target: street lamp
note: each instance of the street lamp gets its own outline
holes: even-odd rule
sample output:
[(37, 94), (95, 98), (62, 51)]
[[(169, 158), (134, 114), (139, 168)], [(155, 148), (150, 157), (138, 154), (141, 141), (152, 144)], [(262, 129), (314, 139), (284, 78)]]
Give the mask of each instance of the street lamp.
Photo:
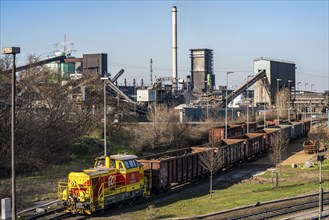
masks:
[(108, 155), (107, 154), (106, 152), (107, 148), (106, 133), (107, 132), (106, 130), (107, 116), (106, 112), (107, 114), (106, 101), (106, 83), (108, 79), (108, 75), (107, 77), (101, 77), (101, 81), (102, 79), (104, 83), (103, 85), (104, 85), (103, 91), (104, 89), (104, 105), (103, 103), (104, 107), (104, 156)]
[(254, 76), (252, 75), (248, 75), (247, 78), (247, 87), (246, 92), (247, 96), (246, 94), (247, 98), (247, 133), (249, 133), (249, 97), (248, 93), (249, 83), (249, 78)]
[(279, 103), (279, 85), (281, 80), (282, 82), (282, 79), (277, 79), (277, 94), (276, 92), (277, 96), (276, 98), (277, 102), (276, 104), (277, 106), (277, 126), (279, 126), (279, 107), (278, 109), (279, 105), (278, 107)]
[(207, 76), (206, 85), (207, 83), (206, 93), (206, 97), (207, 95), (206, 100), (206, 117), (208, 121), (209, 111), (209, 105), (208, 107), (209, 101), (209, 90), (211, 78), (211, 76), (208, 72)]
[(155, 77), (155, 81), (154, 85), (155, 89), (155, 97), (154, 102), (155, 100), (154, 111), (154, 124), (156, 122), (156, 118), (157, 104), (157, 94), (158, 80), (156, 76)]
[(234, 99), (234, 88), (235, 87), (231, 86), (233, 95), (232, 98), (231, 107), (231, 111), (232, 115), (231, 119), (233, 122), (234, 115), (233, 111)]
[(267, 79), (266, 75), (264, 78), (263, 76), (263, 97), (264, 101), (263, 99), (264, 103), (263, 102), (264, 106), (264, 128), (266, 128), (266, 110), (265, 105), (266, 101), (265, 103), (266, 99), (265, 95), (266, 89), (265, 90), (266, 82), (265, 80)]
[(304, 95), (305, 103), (304, 116), (304, 120), (306, 120), (306, 116), (307, 106), (306, 93), (306, 87), (308, 84), (309, 83), (305, 83), (305, 88)]
[(288, 80), (289, 93), (289, 97), (288, 112), (288, 118), (289, 124), (291, 121), (290, 116), (290, 112), (291, 98), (291, 84), (292, 80)]
[(323, 207), (323, 197), (322, 180), (322, 161), (324, 161), (324, 155), (317, 155), (317, 160), (319, 164), (319, 219), (323, 218), (322, 217)]
[(312, 119), (312, 115), (313, 111), (312, 102), (313, 92), (313, 88), (314, 84), (312, 84), (311, 87), (311, 92), (310, 97), (311, 95), (310, 99), (310, 103), (311, 117), (311, 121)]
[(299, 91), (299, 84), (301, 84), (300, 80), (297, 84), (297, 91)]
[(227, 110), (228, 101), (227, 103), (228, 91), (227, 89), (228, 85), (228, 76), (229, 74), (233, 74), (235, 72), (227, 72), (226, 75), (226, 99), (225, 97), (226, 101), (226, 105), (225, 116), (225, 139), (227, 139), (227, 122), (228, 124), (227, 119), (227, 113), (228, 115)]
[(15, 65), (16, 59), (16, 54), (20, 53), (20, 48), (18, 47), (10, 47), (6, 48), (2, 48), (2, 53), (5, 54), (12, 54), (13, 58), (12, 71), (12, 81), (11, 102), (11, 171), (12, 197), (12, 219), (15, 220), (16, 218), (16, 187), (15, 166), (15, 116), (15, 108), (16, 88), (16, 63)]

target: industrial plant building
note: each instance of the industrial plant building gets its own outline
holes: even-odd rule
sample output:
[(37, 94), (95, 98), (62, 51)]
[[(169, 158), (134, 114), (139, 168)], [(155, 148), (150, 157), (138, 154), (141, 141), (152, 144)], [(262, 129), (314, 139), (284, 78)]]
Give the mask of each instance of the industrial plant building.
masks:
[(83, 72), (97, 73), (103, 76), (103, 75), (108, 73), (107, 66), (107, 54), (103, 53), (98, 53), (100, 54), (84, 54), (83, 57)]
[(213, 72), (213, 50), (209, 49), (191, 49), (190, 57), (191, 59), (191, 77), (192, 91), (198, 93), (204, 93), (208, 91), (208, 92), (213, 90), (215, 85), (215, 76)]
[(292, 87), (296, 88), (295, 87), (295, 71), (296, 67), (294, 62), (288, 61), (270, 59), (264, 58), (254, 59), (254, 75), (257, 75), (260, 71), (265, 70), (266, 72), (266, 76), (254, 83), (254, 103), (257, 105), (270, 105), (274, 104), (275, 98), (278, 91), (283, 88), (289, 88), (291, 92)]

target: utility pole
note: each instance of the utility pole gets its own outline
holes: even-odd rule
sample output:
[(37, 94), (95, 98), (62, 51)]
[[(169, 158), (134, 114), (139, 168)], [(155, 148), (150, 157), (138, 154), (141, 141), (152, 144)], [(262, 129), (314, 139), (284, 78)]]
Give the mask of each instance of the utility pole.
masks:
[(107, 130), (106, 132), (107, 120), (107, 115), (106, 100), (107, 96), (106, 98), (106, 82), (108, 79), (108, 77), (101, 77), (101, 81), (102, 79), (104, 83), (103, 85), (104, 95), (104, 99), (103, 101), (104, 107), (103, 111), (104, 115), (104, 156), (108, 155), (107, 154), (107, 143), (106, 136), (107, 138), (106, 134)]
[(291, 99), (291, 84), (292, 80), (288, 80), (289, 93), (289, 97), (288, 112), (288, 118), (289, 124), (291, 121), (290, 117), (290, 113)]
[(20, 53), (20, 48), (18, 47), (11, 47), (7, 48), (2, 48), (2, 53), (5, 54), (12, 54), (13, 58), (12, 69), (12, 81), (11, 102), (11, 182), (12, 188), (11, 186), (12, 192), (12, 220), (16, 220), (16, 186), (15, 165), (15, 125), (16, 121), (15, 112), (16, 87), (16, 63), (15, 65), (16, 59), (16, 54)]
[(324, 159), (324, 155), (317, 155), (317, 160), (319, 164), (319, 220), (321, 220), (322, 216), (323, 208), (323, 197), (322, 180), (322, 162)]
[(225, 139), (227, 139), (227, 126), (228, 122), (227, 119), (228, 115), (227, 110), (228, 100), (227, 102), (228, 94), (228, 88), (227, 90), (228, 86), (228, 76), (229, 74), (233, 74), (235, 72), (230, 72), (232, 71), (226, 73), (226, 96), (225, 101), (226, 99), (225, 112)]
[(150, 75), (151, 87), (153, 84), (153, 73), (152, 64), (153, 62), (151, 57), (150, 62)]
[(268, 78), (266, 77), (267, 76), (263, 77), (263, 97), (264, 101), (263, 99), (264, 103), (264, 128), (266, 128), (266, 107), (265, 109), (266, 102), (266, 98), (265, 94), (266, 90), (266, 81), (264, 81)]
[(305, 83), (304, 99), (305, 101), (305, 107), (304, 111), (305, 109), (304, 114), (304, 120), (306, 120), (307, 116), (307, 108), (306, 93), (306, 87), (308, 84), (309, 83)]
[(246, 94), (247, 98), (246, 96), (247, 102), (247, 133), (249, 133), (249, 96), (248, 92), (249, 84), (249, 78), (253, 77), (252, 75), (248, 75), (247, 78), (247, 87), (246, 92), (247, 96)]
[(277, 79), (277, 89), (276, 94), (277, 98), (276, 96), (277, 104), (276, 102), (277, 112), (277, 126), (279, 126), (279, 107), (278, 109), (279, 105), (278, 107), (279, 103), (279, 84), (282, 79)]

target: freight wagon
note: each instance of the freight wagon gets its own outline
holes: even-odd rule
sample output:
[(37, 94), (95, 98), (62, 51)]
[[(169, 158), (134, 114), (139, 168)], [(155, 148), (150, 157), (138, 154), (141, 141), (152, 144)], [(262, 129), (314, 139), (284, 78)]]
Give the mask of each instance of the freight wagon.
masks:
[(304, 136), (303, 131), (303, 123), (301, 122), (291, 122), (292, 126), (292, 131), (293, 135), (292, 136), (293, 139), (297, 139), (303, 136)]
[[(241, 126), (242, 130), (242, 131), (241, 135), (242, 134), (248, 133), (248, 128), (247, 123), (236, 123), (238, 124), (233, 124), (234, 126), (238, 125)], [(250, 122), (248, 123), (249, 125), (249, 132), (252, 132), (257, 130), (257, 123), (255, 122)]]
[(266, 128), (264, 129), (255, 131), (255, 133), (259, 133), (263, 134), (263, 137), (265, 137), (265, 144), (266, 148), (268, 148), (274, 144), (275, 144), (276, 139), (278, 134), (279, 134), (280, 129), (278, 128)]
[[(225, 126), (220, 126), (222, 127), (217, 127), (211, 128), (208, 130), (209, 138), (209, 142), (213, 142), (221, 140), (225, 138)], [(227, 126), (227, 138), (243, 134), (243, 129), (241, 125), (231, 125)]]
[(221, 161), (221, 167), (224, 168), (228, 167), (242, 161), (244, 157), (245, 159), (244, 140), (240, 139), (224, 139), (219, 142), (219, 147), (218, 145), (219, 151), (219, 156)]
[(266, 143), (265, 138), (267, 137), (263, 134), (257, 133), (248, 133), (240, 136), (232, 137), (232, 139), (242, 140), (244, 145), (243, 148), (244, 154), (243, 152), (244, 157), (240, 159), (246, 160), (249, 158), (253, 157), (265, 151), (266, 149)]
[(288, 141), (292, 140), (292, 135), (293, 137), (292, 132), (293, 132), (292, 125), (286, 125), (280, 124), (279, 126), (281, 129), (281, 135), (280, 133), (281, 137), (285, 140), (289, 140)]
[[(227, 126), (227, 138), (230, 138), (236, 136), (242, 135), (246, 133), (247, 133), (247, 124), (245, 123), (239, 123), (237, 124), (232, 124)], [(212, 142), (221, 140), (225, 138), (225, 126), (220, 126), (222, 127), (215, 127), (208, 129), (209, 142)], [(255, 122), (250, 122), (249, 125), (249, 132), (257, 130), (257, 123)]]
[(139, 163), (143, 164), (145, 172), (145, 176), (149, 176), (152, 182), (151, 193), (159, 193), (163, 192), (176, 185), (184, 183), (188, 181), (194, 180), (198, 179), (206, 173), (206, 172), (199, 162), (199, 156), (208, 148), (200, 147), (192, 147), (183, 149), (173, 151), (168, 154), (159, 154), (156, 156), (147, 157), (142, 159), (138, 159)]
[(303, 125), (303, 133), (305, 137), (308, 133), (309, 133), (311, 125), (310, 121), (308, 120), (303, 120), (301, 121)]

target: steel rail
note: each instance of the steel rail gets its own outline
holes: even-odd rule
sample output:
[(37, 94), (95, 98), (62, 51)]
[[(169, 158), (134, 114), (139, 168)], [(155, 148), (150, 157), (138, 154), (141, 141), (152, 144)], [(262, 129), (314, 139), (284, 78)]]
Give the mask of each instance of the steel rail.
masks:
[[(294, 201), (292, 200), (306, 199), (311, 197), (318, 196), (318, 193), (314, 193), (305, 195), (300, 196), (292, 197), (284, 199), (273, 200), (264, 202), (259, 202), (253, 205), (249, 205), (231, 209), (206, 214), (193, 216), (189, 217), (182, 217), (172, 218), (176, 220), (189, 219), (200, 219), (213, 217), (217, 216), (219, 217), (222, 215), (233, 213), (235, 213), (239, 211), (246, 211), (251, 209), (254, 208), (266, 205), (271, 205), (285, 202)], [(326, 191), (323, 193), (324, 195), (329, 194), (329, 191)]]
[[(318, 205), (318, 200), (314, 200), (309, 202), (298, 203), (288, 206), (281, 207), (255, 213), (247, 215), (245, 215), (237, 217), (229, 218), (230, 220), (249, 219), (255, 219), (259, 220), (272, 218), (296, 212), (314, 208), (319, 206)], [(325, 199), (324, 205), (328, 205), (329, 203), (329, 199)]]

